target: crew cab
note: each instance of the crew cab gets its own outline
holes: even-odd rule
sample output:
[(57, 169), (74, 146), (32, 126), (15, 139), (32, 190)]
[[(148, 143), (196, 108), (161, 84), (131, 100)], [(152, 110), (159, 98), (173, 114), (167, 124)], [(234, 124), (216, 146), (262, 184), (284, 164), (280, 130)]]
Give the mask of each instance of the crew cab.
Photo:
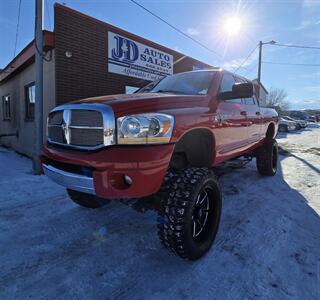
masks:
[(161, 243), (184, 259), (195, 260), (202, 256), (210, 249), (218, 229), (222, 204), (220, 188), (214, 173), (214, 167), (226, 161), (241, 156), (256, 157), (258, 171), (262, 175), (273, 176), (277, 169), (277, 143), (275, 137), (278, 127), (278, 114), (272, 109), (260, 107), (258, 97), (251, 81), (221, 69), (211, 69), (181, 73), (166, 77), (156, 82), (152, 86), (137, 93), (129, 95), (109, 95), (80, 100), (54, 108), (50, 113), (48, 119), (48, 135), (42, 158), (44, 173), (59, 184), (66, 187), (71, 199), (78, 204), (90, 208), (100, 207), (106, 199), (141, 198), (149, 196), (157, 202), (160, 221), (158, 225), (158, 233)]

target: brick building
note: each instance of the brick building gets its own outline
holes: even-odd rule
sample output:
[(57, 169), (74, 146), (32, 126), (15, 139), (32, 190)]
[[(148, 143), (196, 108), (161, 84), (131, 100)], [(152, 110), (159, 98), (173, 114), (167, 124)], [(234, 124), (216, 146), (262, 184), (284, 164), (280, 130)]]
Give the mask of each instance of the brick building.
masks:
[[(55, 4), (54, 11), (54, 32), (44, 31), (44, 43), (43, 47), (44, 55), (44, 90), (43, 94), (44, 108), (44, 121), (50, 109), (56, 106), (74, 100), (89, 97), (111, 94), (130, 93), (156, 79), (175, 73), (197, 69), (212, 68), (210, 66), (183, 54), (128, 32), (59, 4)], [(31, 156), (33, 152), (34, 103), (35, 59), (35, 48), (33, 40), (0, 72), (0, 95), (1, 99), (0, 112), (0, 143), (13, 148), (19, 152)], [(16, 133), (16, 136), (4, 136), (7, 135)]]

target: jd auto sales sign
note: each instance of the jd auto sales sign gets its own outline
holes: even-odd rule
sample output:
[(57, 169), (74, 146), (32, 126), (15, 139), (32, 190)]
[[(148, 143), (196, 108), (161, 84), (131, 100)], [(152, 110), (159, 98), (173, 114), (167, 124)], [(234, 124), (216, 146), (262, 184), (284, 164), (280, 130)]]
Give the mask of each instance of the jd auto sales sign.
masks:
[(109, 31), (108, 34), (108, 68), (109, 72), (143, 79), (153, 81), (169, 75), (173, 75), (173, 56), (164, 52), (137, 42), (135, 41)]

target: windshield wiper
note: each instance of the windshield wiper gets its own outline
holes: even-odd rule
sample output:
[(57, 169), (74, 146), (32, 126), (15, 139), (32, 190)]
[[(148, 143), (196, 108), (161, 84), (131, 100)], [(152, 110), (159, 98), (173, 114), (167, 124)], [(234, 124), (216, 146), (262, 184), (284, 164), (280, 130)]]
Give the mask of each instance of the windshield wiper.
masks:
[(157, 91), (152, 91), (150, 92), (161, 93), (166, 93), (181, 94), (187, 94), (181, 91), (167, 90), (159, 90)]

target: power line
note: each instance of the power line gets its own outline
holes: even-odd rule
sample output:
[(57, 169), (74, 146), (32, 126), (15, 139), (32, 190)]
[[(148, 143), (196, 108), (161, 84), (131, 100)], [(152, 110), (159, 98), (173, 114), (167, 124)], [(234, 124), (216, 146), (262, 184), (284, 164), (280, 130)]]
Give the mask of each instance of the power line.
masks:
[(308, 46), (298, 45), (294, 45), (280, 44), (276, 43), (271, 45), (274, 46), (284, 47), (291, 48), (298, 48), (309, 49), (313, 49), (320, 50), (320, 47), (314, 46)]
[(320, 64), (310, 64), (298, 63), (294, 63), (280, 62), (276, 62), (264, 61), (261, 63), (268, 64), (284, 65), (302, 66), (316, 67), (320, 67)]
[(149, 13), (172, 28), (176, 31), (183, 35), (189, 39), (193, 41), (202, 47), (218, 56), (219, 58), (223, 59), (223, 56), (221, 55), (217, 52), (211, 49), (199, 41), (195, 39), (178, 28), (162, 18), (139, 3), (134, 0), (129, 0), (133, 3)]
[(16, 30), (15, 43), (14, 47), (14, 51), (13, 58), (15, 58), (16, 54), (17, 47), (18, 35), (19, 29), (20, 19), (21, 5), (21, 1), (23, 0), (19, 0), (18, 13), (17, 25)]
[(247, 61), (255, 51), (259, 45), (258, 43), (255, 48), (251, 51), (241, 64), (236, 68), (238, 69), (235, 69), (233, 73), (236, 73)]
[(257, 71), (258, 63), (257, 63), (245, 73), (243, 73), (245, 74), (241, 76), (246, 77), (252, 74), (252, 73)]

